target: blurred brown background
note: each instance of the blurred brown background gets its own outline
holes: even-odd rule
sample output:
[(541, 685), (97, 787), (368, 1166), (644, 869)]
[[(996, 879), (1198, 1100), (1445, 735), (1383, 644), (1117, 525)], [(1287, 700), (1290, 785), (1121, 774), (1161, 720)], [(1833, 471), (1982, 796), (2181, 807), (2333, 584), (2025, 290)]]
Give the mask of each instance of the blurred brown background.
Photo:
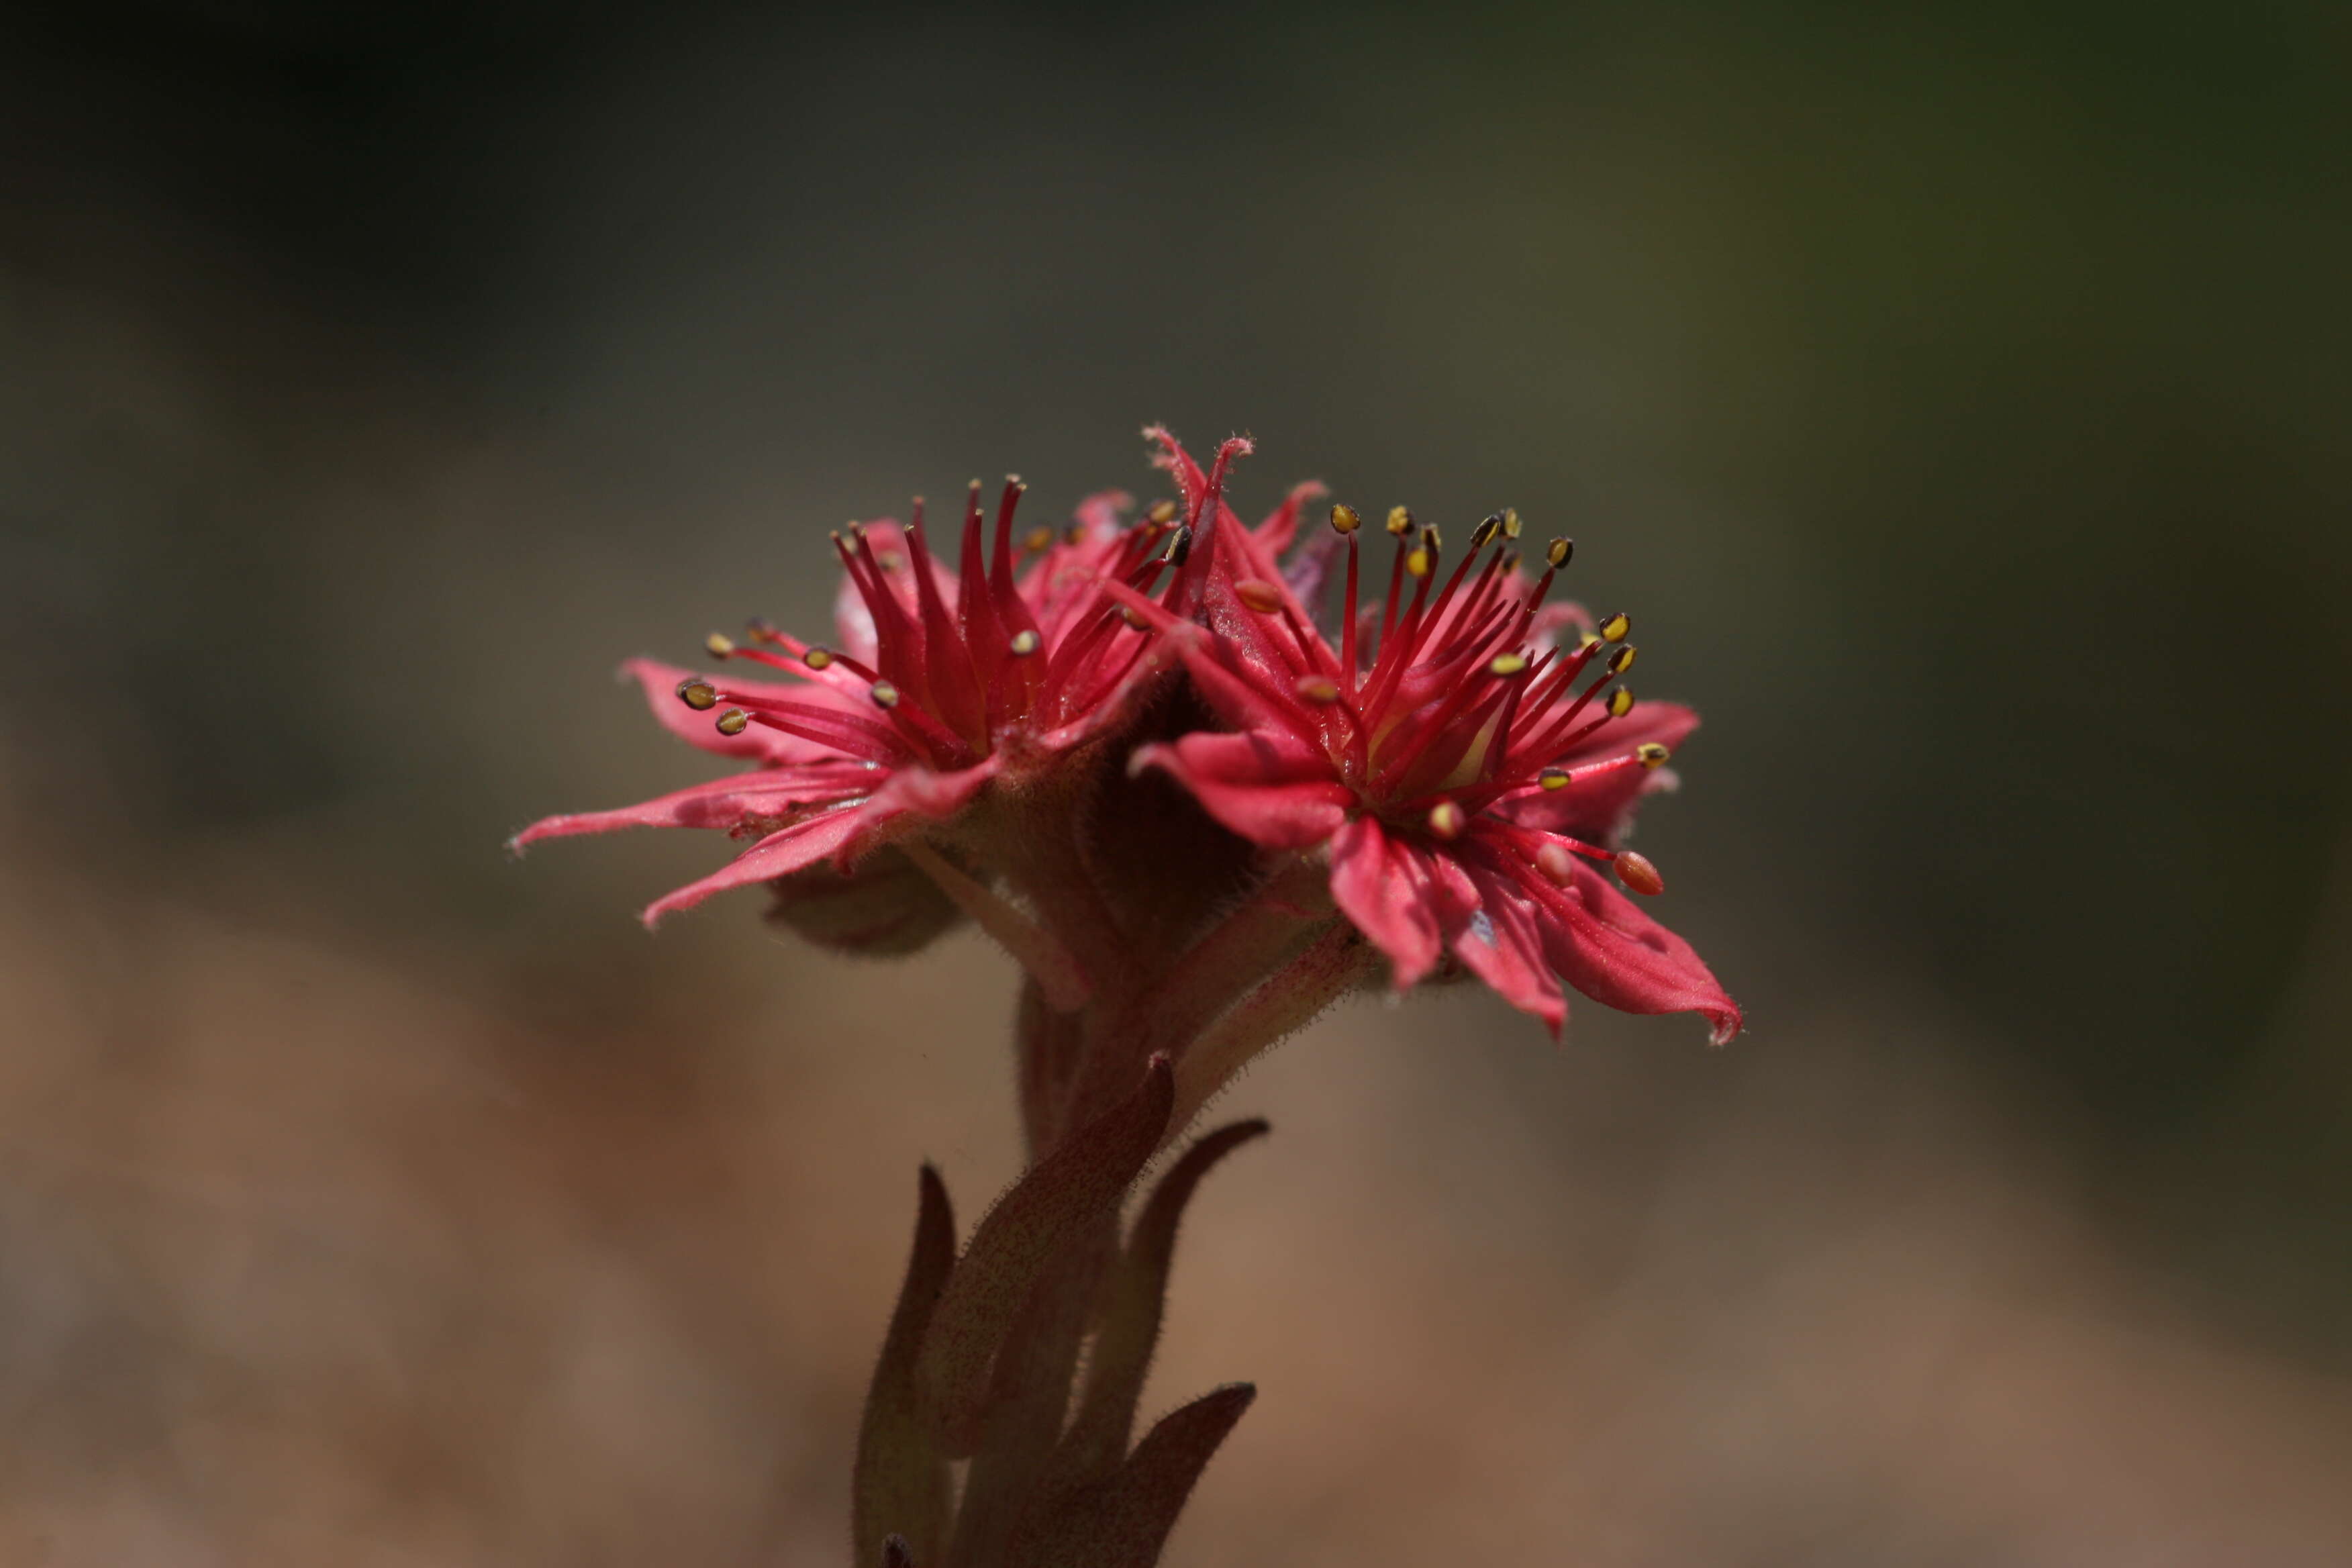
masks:
[(2060, 5), (913, 11), (412, 7), (382, 16), (262, 0), (10, 12), (0, 38), (0, 1564), (820, 1564), (841, 1559), (851, 1426), (910, 1227), (917, 1162), (940, 1160), (969, 1219), (1014, 1171), (1003, 961), (969, 935), (902, 967), (866, 967), (770, 941), (742, 899), (642, 934), (634, 909), (725, 852), (688, 834), (501, 852), (518, 825), (709, 776), (607, 673), (756, 612), (808, 624), (831, 593), (822, 530), (1013, 467), (1050, 512), (1113, 483), (1152, 493), (1136, 426), (1256, 433), (1244, 510), (1315, 474), (1354, 500), (1465, 520), (1503, 502), (1579, 539), (1580, 595), (1640, 621), (1645, 691), (1694, 700), (1708, 721), (1641, 840), (1672, 879), (1671, 911), (1750, 1010), (1748, 1037), (1709, 1053), (1696, 1025), (1577, 1011), (1567, 1047), (1469, 990), (1342, 1010), (1245, 1080), (1228, 1103), (1277, 1124), (1203, 1192), (1182, 1250), (1156, 1404), (1241, 1376), (1263, 1393), (1179, 1529), (1172, 1563), (2316, 1564), (2352, 1561), (2352, 452), (2343, 10)]

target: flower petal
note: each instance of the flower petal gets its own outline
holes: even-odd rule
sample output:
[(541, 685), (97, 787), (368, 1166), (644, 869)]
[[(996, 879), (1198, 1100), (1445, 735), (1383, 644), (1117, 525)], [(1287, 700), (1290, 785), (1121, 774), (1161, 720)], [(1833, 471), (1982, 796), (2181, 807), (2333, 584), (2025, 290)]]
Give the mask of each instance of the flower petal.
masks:
[(1741, 1012), (1687, 942), (1639, 910), (1599, 871), (1580, 859), (1568, 889), (1549, 888), (1542, 902), (1550, 919), (1544, 922), (1545, 951), (1553, 967), (1580, 993), (1607, 1005), (1636, 1015), (1694, 1011), (1708, 1019), (1714, 1044), (1727, 1043), (1742, 1027)]
[[(622, 665), (620, 673), (639, 682), (655, 718), (677, 737), (709, 752), (774, 765), (837, 759), (842, 755), (832, 748), (761, 725), (751, 725), (734, 737), (726, 736), (716, 730), (717, 712), (688, 708), (676, 694), (679, 681), (692, 675), (718, 679), (708, 670), (696, 670), (646, 658), (632, 658)], [(729, 674), (722, 684), (750, 695), (835, 707), (839, 700), (830, 689), (815, 685), (742, 681)]]
[(813, 806), (832, 805), (868, 792), (878, 779), (875, 772), (856, 764), (821, 763), (814, 766), (761, 770), (705, 782), (635, 805), (609, 810), (552, 816), (531, 824), (509, 841), (516, 851), (542, 839), (641, 827), (716, 828), (732, 832), (765, 820), (772, 831), (779, 820)]
[(642, 917), (648, 928), (671, 912), (692, 907), (719, 891), (772, 880), (807, 867), (835, 852), (855, 829), (861, 813), (856, 809), (843, 808), (821, 814), (777, 831), (751, 847), (723, 869), (677, 889), (647, 907)]
[(945, 820), (960, 813), (1003, 768), (1003, 758), (992, 755), (970, 768), (940, 773), (916, 764), (898, 769), (856, 811), (856, 826), (839, 847), (837, 860), (844, 868), (879, 845), (930, 821)]
[(1349, 823), (1331, 839), (1331, 891), (1341, 911), (1391, 960), (1393, 986), (1402, 991), (1421, 981), (1434, 966), (1441, 952), (1441, 933), (1426, 876), (1418, 876), (1372, 817), (1363, 816)]
[(1217, 822), (1257, 844), (1275, 848), (1304, 848), (1324, 842), (1341, 829), (1355, 795), (1338, 780), (1328, 758), (1278, 733), (1189, 734), (1171, 744), (1151, 744), (1137, 751), (1131, 767), (1160, 766), (1184, 785)]
[(1472, 893), (1466, 903), (1456, 898), (1441, 905), (1440, 913), (1449, 949), (1470, 969), (1512, 1005), (1541, 1020), (1557, 1039), (1567, 1012), (1561, 986), (1543, 957), (1541, 924), (1537, 908), (1509, 876), (1480, 858), (1463, 860), (1453, 872)]
[[(1606, 844), (1623, 831), (1642, 796), (1673, 785), (1673, 774), (1638, 766), (1627, 766), (1572, 779), (1563, 788), (1513, 795), (1497, 805), (1499, 815), (1525, 826)], [(1675, 750), (1700, 722), (1696, 712), (1681, 704), (1660, 701), (1641, 703), (1622, 720), (1612, 721), (1585, 745), (1559, 761), (1568, 768), (1632, 753), (1641, 743), (1656, 742)]]

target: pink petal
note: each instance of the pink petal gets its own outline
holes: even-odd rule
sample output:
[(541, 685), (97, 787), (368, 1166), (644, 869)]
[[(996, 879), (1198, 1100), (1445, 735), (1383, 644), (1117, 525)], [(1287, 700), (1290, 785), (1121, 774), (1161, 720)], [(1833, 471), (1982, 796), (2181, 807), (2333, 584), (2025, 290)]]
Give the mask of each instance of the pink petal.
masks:
[(857, 808), (855, 830), (840, 846), (838, 858), (844, 867), (883, 843), (928, 821), (946, 820), (961, 812), (979, 791), (1003, 770), (1002, 757), (992, 755), (970, 768), (942, 773), (917, 765), (898, 768), (874, 794)]
[(1433, 968), (1441, 952), (1441, 933), (1426, 879), (1418, 877), (1390, 843), (1376, 820), (1365, 816), (1346, 824), (1331, 840), (1331, 891), (1341, 911), (1391, 960), (1394, 987), (1402, 991), (1419, 982)]
[(1254, 842), (1274, 848), (1304, 848), (1324, 842), (1342, 828), (1355, 795), (1339, 780), (1327, 754), (1263, 731), (1234, 734), (1192, 734), (1170, 744), (1150, 745), (1137, 751), (1132, 767), (1158, 766), (1182, 783), (1216, 821)]
[(543, 839), (636, 827), (687, 827), (739, 830), (750, 822), (783, 817), (808, 806), (832, 804), (866, 793), (879, 775), (857, 765), (822, 764), (813, 767), (762, 770), (705, 782), (633, 805), (604, 811), (551, 816), (530, 825), (509, 841), (516, 850)]
[(1455, 873), (1470, 887), (1472, 902), (1466, 907), (1453, 901), (1441, 909), (1448, 946), (1457, 958), (1512, 1005), (1540, 1019), (1557, 1039), (1567, 1012), (1561, 987), (1543, 957), (1541, 931), (1535, 907), (1509, 877), (1475, 860), (1459, 867)]
[[(1605, 843), (1622, 832), (1639, 800), (1647, 794), (1670, 785), (1672, 774), (1632, 765), (1572, 782), (1559, 789), (1513, 795), (1496, 806), (1500, 815), (1521, 825)], [(1672, 702), (1644, 702), (1597, 732), (1588, 743), (1559, 761), (1571, 768), (1612, 757), (1625, 757), (1642, 743), (1654, 742), (1675, 750), (1699, 724), (1694, 710)]]
[(1295, 485), (1283, 501), (1254, 532), (1254, 538), (1260, 551), (1268, 558), (1276, 558), (1286, 552), (1295, 540), (1302, 509), (1306, 503), (1328, 493), (1328, 489), (1320, 480), (1307, 480)]
[(1548, 889), (1554, 896), (1542, 900), (1550, 919), (1544, 923), (1545, 950), (1553, 967), (1580, 993), (1607, 1005), (1638, 1015), (1694, 1010), (1708, 1019), (1714, 1044), (1727, 1043), (1742, 1027), (1740, 1012), (1689, 944), (1645, 914), (1588, 863), (1579, 860), (1570, 888)]
[(828, 689), (809, 685), (745, 681), (708, 669), (698, 670), (637, 658), (623, 664), (621, 673), (639, 681), (656, 720), (680, 739), (712, 753), (773, 765), (835, 759), (841, 755), (830, 748), (760, 725), (748, 726), (739, 736), (724, 736), (715, 727), (720, 709), (699, 710), (689, 708), (677, 695), (677, 683), (690, 675), (714, 679), (729, 689), (782, 700), (835, 704)]
[(643, 920), (649, 928), (668, 913), (691, 907), (719, 891), (774, 879), (803, 868), (832, 854), (852, 832), (861, 813), (845, 808), (824, 813), (786, 827), (759, 841), (720, 871), (680, 888), (655, 902), (644, 911)]

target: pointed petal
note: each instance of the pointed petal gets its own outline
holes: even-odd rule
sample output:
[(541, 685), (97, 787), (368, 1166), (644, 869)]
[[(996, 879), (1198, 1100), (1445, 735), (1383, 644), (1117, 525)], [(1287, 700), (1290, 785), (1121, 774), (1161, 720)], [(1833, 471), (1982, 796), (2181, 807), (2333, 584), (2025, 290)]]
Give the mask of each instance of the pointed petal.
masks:
[[(1605, 844), (1614, 839), (1626, 826), (1639, 801), (1648, 794), (1672, 786), (1672, 774), (1634, 765), (1574, 780), (1559, 789), (1516, 795), (1497, 805), (1498, 815), (1521, 825)], [(1696, 712), (1677, 703), (1661, 701), (1641, 703), (1622, 720), (1612, 721), (1579, 751), (1558, 761), (1571, 768), (1612, 757), (1625, 757), (1644, 742), (1656, 742), (1675, 751), (1700, 722)]]
[(1309, 479), (1295, 485), (1283, 501), (1254, 532), (1253, 536), (1260, 551), (1269, 558), (1277, 558), (1289, 549), (1296, 537), (1302, 510), (1306, 504), (1328, 493), (1328, 489), (1321, 481)]
[(649, 927), (669, 913), (695, 906), (716, 892), (767, 881), (793, 873), (835, 852), (853, 829), (860, 815), (854, 807), (831, 810), (786, 827), (760, 840), (721, 870), (673, 891), (648, 907), (642, 917)]
[(1192, 1402), (1160, 1421), (1114, 1478), (1080, 1492), (1060, 1510), (1013, 1542), (1013, 1556), (1024, 1568), (1151, 1568), (1160, 1559), (1169, 1535), (1207, 1462), (1254, 1400), (1255, 1388), (1246, 1384), (1227, 1385)]
[(1394, 988), (1407, 990), (1433, 969), (1441, 952), (1441, 932), (1425, 881), (1372, 817), (1364, 816), (1346, 824), (1331, 840), (1332, 893), (1339, 908), (1361, 932), (1391, 958)]
[(1464, 964), (1512, 1005), (1541, 1020), (1557, 1039), (1567, 1011), (1561, 986), (1543, 956), (1541, 932), (1532, 904), (1510, 877), (1474, 858), (1465, 858), (1459, 872), (1475, 893), (1474, 905), (1449, 904), (1441, 910), (1449, 948)]
[(1324, 842), (1343, 826), (1355, 794), (1340, 782), (1327, 754), (1309, 749), (1278, 732), (1188, 735), (1171, 744), (1149, 745), (1136, 752), (1131, 767), (1159, 767), (1179, 780), (1219, 823), (1257, 844), (1275, 848), (1305, 848)]
[(1546, 955), (1554, 968), (1580, 993), (1607, 1005), (1636, 1015), (1694, 1011), (1708, 1020), (1713, 1043), (1725, 1044), (1740, 1031), (1741, 1012), (1688, 943), (1642, 911), (1599, 871), (1579, 860), (1570, 889), (1550, 889), (1557, 898), (1544, 900), (1552, 919), (1545, 922)]
[(645, 658), (634, 658), (621, 666), (622, 676), (638, 681), (655, 718), (676, 736), (700, 749), (724, 756), (774, 764), (836, 758), (842, 753), (815, 742), (759, 725), (749, 726), (738, 736), (724, 736), (716, 729), (717, 711), (690, 709), (676, 695), (679, 681), (693, 674), (720, 679), (727, 688), (776, 700), (836, 705), (838, 699), (829, 689), (814, 685), (748, 681)]
[(816, 765), (761, 770), (705, 782), (633, 805), (602, 811), (551, 816), (529, 826), (509, 842), (517, 850), (542, 839), (638, 827), (696, 827), (737, 831), (763, 820), (780, 819), (814, 805), (829, 805), (866, 792), (876, 776), (872, 771), (851, 764), (821, 763)]

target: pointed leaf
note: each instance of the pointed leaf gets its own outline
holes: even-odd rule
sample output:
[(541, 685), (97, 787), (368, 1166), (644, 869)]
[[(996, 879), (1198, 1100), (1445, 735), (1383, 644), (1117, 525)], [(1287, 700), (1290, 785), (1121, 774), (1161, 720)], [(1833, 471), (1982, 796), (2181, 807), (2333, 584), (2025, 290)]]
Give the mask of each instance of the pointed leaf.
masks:
[(1160, 1421), (1114, 1478), (1083, 1489), (1040, 1530), (1015, 1542), (1013, 1559), (1024, 1568), (1153, 1568), (1177, 1518), (1208, 1460), (1255, 1398), (1254, 1385), (1230, 1384), (1195, 1400)]
[(1266, 1121), (1255, 1119), (1231, 1124), (1202, 1138), (1166, 1173), (1136, 1223), (1124, 1252), (1106, 1285), (1100, 1329), (1092, 1354), (1085, 1398), (1060, 1456), (1068, 1482), (1091, 1482), (1109, 1474), (1126, 1456), (1136, 1412), (1161, 1323), (1167, 1285), (1179, 1220), (1200, 1179), (1224, 1155), (1269, 1131)]
[(947, 1461), (921, 1398), (916, 1368), (926, 1332), (955, 1261), (955, 1235), (951, 1205), (938, 1173), (928, 1163), (921, 1169), (918, 1226), (905, 1279), (869, 1392), (860, 1428), (853, 1487), (854, 1561), (864, 1565), (883, 1560), (889, 1540), (899, 1539), (902, 1549), (920, 1548), (922, 1562), (938, 1563), (945, 1539), (950, 1495)]
[(991, 1366), (1043, 1271), (1056, 1253), (1106, 1213), (1114, 1212), (1127, 1188), (1150, 1158), (1166, 1127), (1173, 1098), (1172, 1072), (1166, 1057), (1154, 1056), (1139, 1089), (1034, 1165), (981, 1222), (963, 1258), (951, 1273), (924, 1342), (918, 1376), (938, 1415), (950, 1455), (961, 1458), (971, 1453), (989, 1389)]
[(1003, 1556), (1015, 1525), (1024, 1517), (1054, 1462), (1067, 1411), (1080, 1350), (1104, 1273), (1118, 1249), (1116, 1208), (1098, 1216), (1053, 1259), (1034, 1288), (996, 1359), (976, 1448), (961, 1496), (949, 1559), (958, 1568), (1021, 1568)]

